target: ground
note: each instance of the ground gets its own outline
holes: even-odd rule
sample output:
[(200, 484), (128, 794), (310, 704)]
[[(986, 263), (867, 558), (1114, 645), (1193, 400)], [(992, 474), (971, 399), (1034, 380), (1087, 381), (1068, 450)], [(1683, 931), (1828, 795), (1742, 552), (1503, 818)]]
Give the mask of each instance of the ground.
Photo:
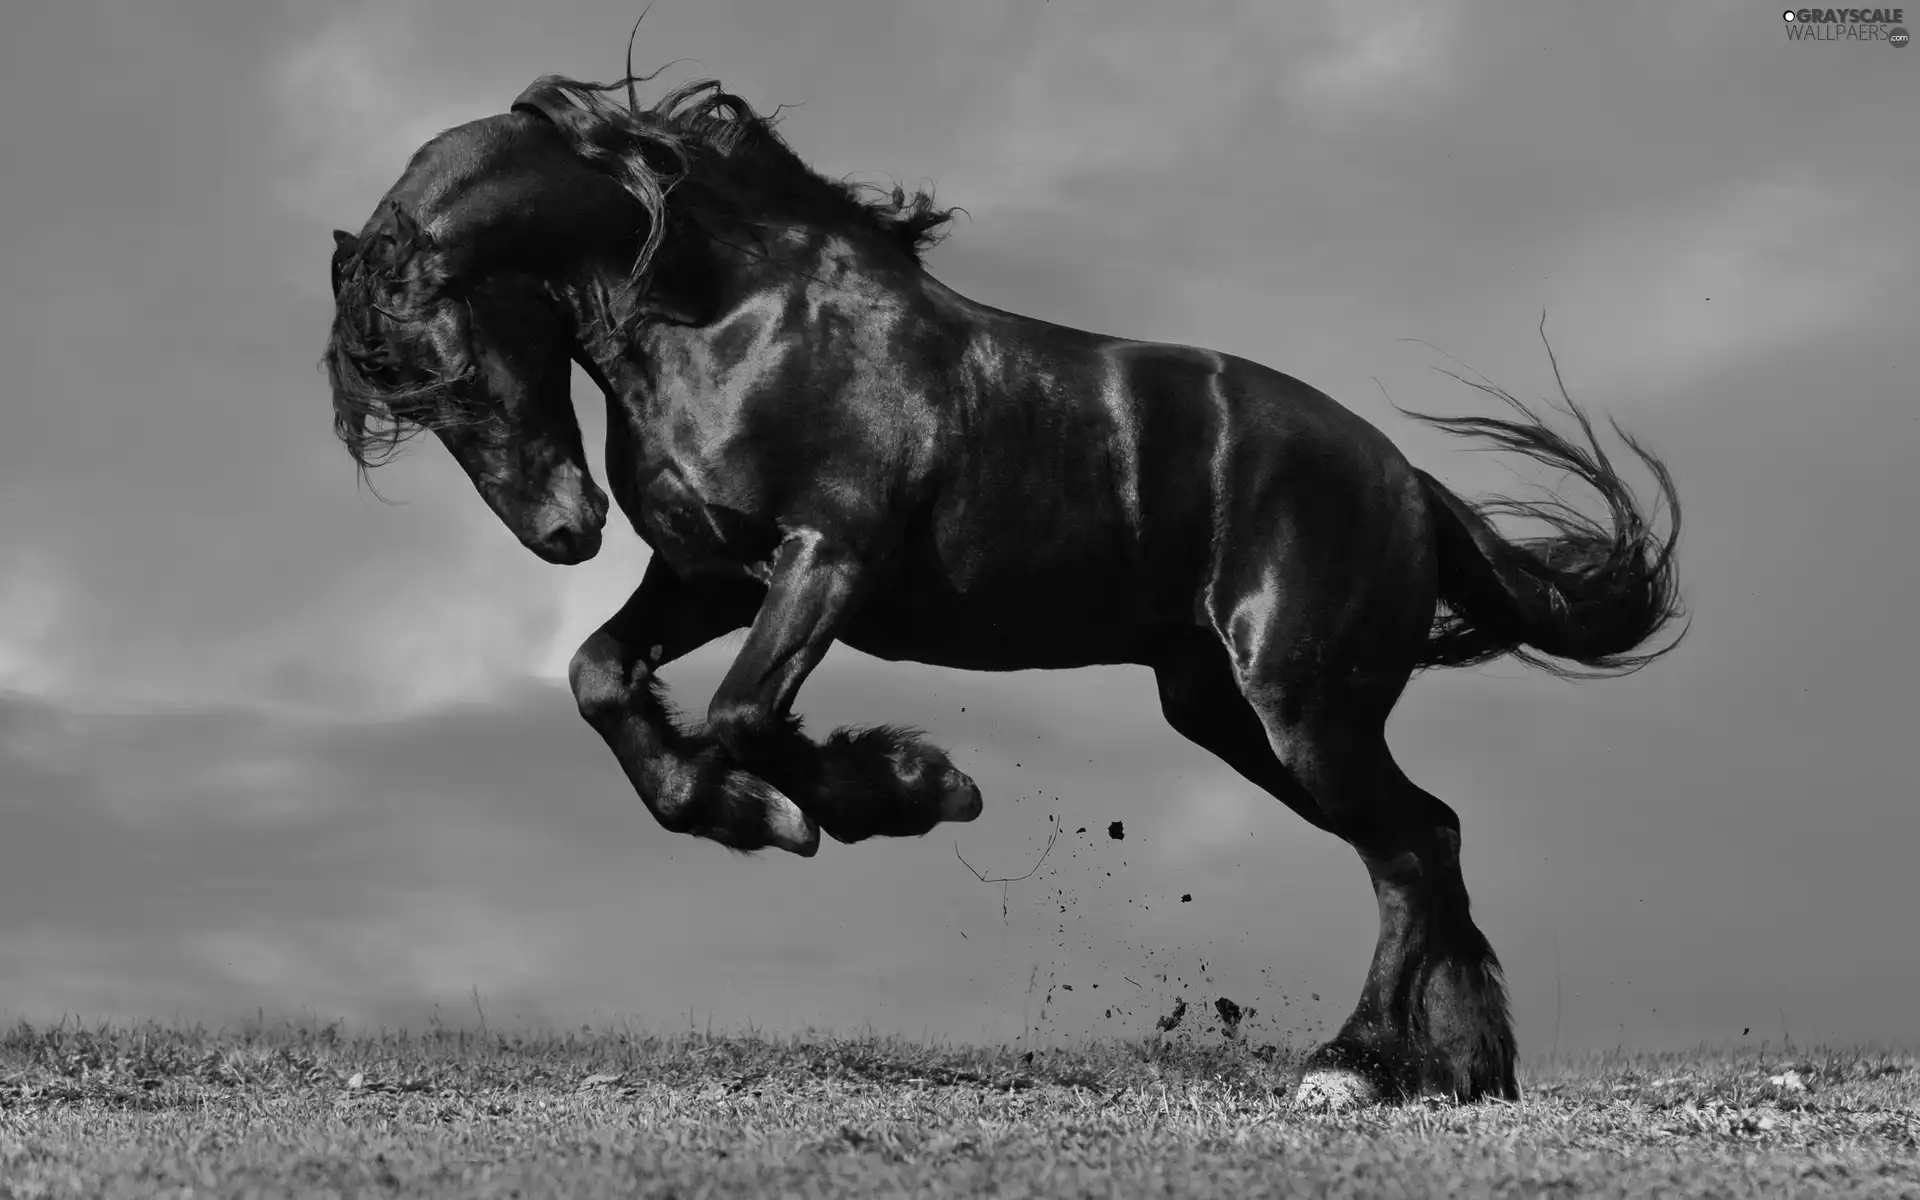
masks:
[(218, 1031), (88, 1027), (18, 1028), (0, 1040), (0, 1196), (370, 1195), (387, 1196), (913, 1196), (1279, 1195), (1920, 1196), (1920, 1055), (1886, 1050), (1774, 1049), (1665, 1055), (1621, 1053), (1527, 1067), (1520, 1104), (1434, 1104), (1333, 1115), (1289, 1111), (1298, 1052), (1243, 1042), (1165, 1037), (1032, 1053), (871, 1039), (650, 1036), (611, 1030), (537, 1036), (466, 1032), (350, 1037), (333, 1028)]

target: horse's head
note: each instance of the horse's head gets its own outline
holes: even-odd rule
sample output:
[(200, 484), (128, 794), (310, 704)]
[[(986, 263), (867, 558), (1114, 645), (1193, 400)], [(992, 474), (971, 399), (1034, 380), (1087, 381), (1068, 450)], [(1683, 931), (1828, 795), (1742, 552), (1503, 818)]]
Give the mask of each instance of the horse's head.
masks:
[(624, 190), (570, 152), (545, 119), (519, 112), (458, 126), (424, 146), (357, 236), (336, 230), (331, 274), (336, 311), (325, 362), (333, 392), (336, 431), (363, 469), (384, 459), (407, 435), (430, 429), (462, 466), (492, 510), (529, 549), (551, 563), (576, 564), (598, 553), (609, 501), (590, 475), (570, 395), (570, 362), (580, 357), (580, 297), (598, 288), (606, 271), (620, 279), (649, 226), (646, 212)]

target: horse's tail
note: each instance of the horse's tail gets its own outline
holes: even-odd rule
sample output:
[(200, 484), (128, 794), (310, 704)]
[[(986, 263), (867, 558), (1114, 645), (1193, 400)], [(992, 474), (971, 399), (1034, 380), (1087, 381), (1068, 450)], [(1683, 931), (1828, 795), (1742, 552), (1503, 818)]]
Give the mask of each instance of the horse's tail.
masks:
[[(1655, 476), (1668, 515), (1666, 536), (1660, 537), (1599, 444), (1587, 416), (1567, 397), (1568, 412), (1578, 422), (1588, 444), (1580, 445), (1548, 428), (1532, 411), (1502, 390), (1473, 382), (1517, 410), (1522, 419), (1448, 418), (1408, 414), (1455, 435), (1479, 438), (1575, 476), (1599, 493), (1611, 511), (1605, 522), (1583, 514), (1555, 496), (1530, 502), (1502, 497), (1471, 505), (1424, 472), (1418, 472), (1436, 523), (1439, 560), (1439, 606), (1419, 668), (1473, 665), (1509, 655), (1565, 678), (1630, 673), (1675, 648), (1679, 635), (1655, 649), (1642, 649), (1666, 626), (1683, 615), (1673, 557), (1680, 529), (1680, 505), (1668, 468), (1614, 423), (1614, 430)], [(1534, 519), (1552, 528), (1546, 537), (1508, 539), (1488, 519), (1500, 515)]]

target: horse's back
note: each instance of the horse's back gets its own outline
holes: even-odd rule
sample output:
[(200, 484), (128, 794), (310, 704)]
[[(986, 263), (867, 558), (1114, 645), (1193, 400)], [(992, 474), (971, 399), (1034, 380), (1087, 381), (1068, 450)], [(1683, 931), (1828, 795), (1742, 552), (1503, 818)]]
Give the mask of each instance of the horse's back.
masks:
[(1387, 537), (1415, 477), (1399, 451), (1374, 427), (1308, 384), (1249, 360), (1199, 348), (1105, 337), (989, 309), (956, 297), (963, 343), (943, 406), (950, 415), (937, 487), (910, 528), (888, 594), (848, 642), (888, 657), (924, 657), (907, 630), (936, 622), (953, 665), (1056, 665), (1140, 660), (1161, 631), (1207, 621), (1203, 598), (1262, 545), (1284, 539), (1318, 560), (1344, 538), (1365, 545)]
[[(1005, 410), (1036, 451), (1075, 459), (1075, 446), (1116, 456), (1115, 479), (1123, 488), (1133, 475), (1143, 507), (1154, 493), (1178, 507), (1189, 495), (1195, 462), (1202, 457), (1214, 468), (1220, 455), (1245, 454), (1252, 463), (1279, 463), (1301, 456), (1324, 463), (1339, 462), (1359, 476), (1390, 476), (1396, 485), (1412, 481), (1412, 467), (1384, 432), (1312, 385), (1259, 362), (1207, 348), (1100, 335), (982, 305), (933, 282), (964, 339), (975, 347), (963, 384), (976, 390), (975, 405), (986, 411)], [(1050, 431), (1060, 444), (1048, 445)]]

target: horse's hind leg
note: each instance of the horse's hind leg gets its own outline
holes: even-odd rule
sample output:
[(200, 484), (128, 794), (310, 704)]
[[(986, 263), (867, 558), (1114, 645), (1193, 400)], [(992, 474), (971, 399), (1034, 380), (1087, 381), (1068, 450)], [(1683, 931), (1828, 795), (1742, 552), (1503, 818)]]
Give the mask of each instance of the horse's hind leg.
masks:
[(1383, 717), (1398, 687), (1382, 689), (1367, 703), (1362, 692), (1345, 711), (1339, 703), (1292, 703), (1315, 685), (1311, 673), (1271, 673), (1242, 692), (1231, 657), (1215, 638), (1204, 635), (1167, 647), (1154, 662), (1164, 714), (1172, 726), (1313, 823), (1355, 844), (1372, 877), (1380, 909), (1380, 935), (1361, 1001), (1336, 1038), (1312, 1057), (1299, 1096), (1311, 1104), (1440, 1092), (1467, 1099), (1490, 1095), (1515, 1098), (1514, 1049), (1497, 960), (1471, 919), (1458, 859), (1459, 821), (1449, 807), (1409, 782), (1393, 762), (1382, 737)]
[[(1310, 1057), (1297, 1099), (1303, 1103), (1336, 1105), (1347, 1100), (1441, 1094), (1464, 1100), (1519, 1097), (1514, 1072), (1515, 1045), (1500, 967), (1489, 943), (1472, 919), (1460, 864), (1460, 822), (1453, 809), (1407, 780), (1378, 735), (1361, 738), (1308, 725), (1289, 728), (1275, 721), (1300, 760), (1332, 823), (1359, 852), (1375, 889), (1381, 928), (1360, 1001), (1335, 1038)], [(1332, 765), (1341, 758), (1372, 760), (1364, 767)]]
[(1448, 805), (1411, 783), (1392, 759), (1384, 737), (1385, 706), (1367, 691), (1277, 672), (1259, 672), (1243, 688), (1277, 756), (1317, 803), (1324, 825), (1355, 847), (1370, 875), (1379, 909), (1379, 937), (1358, 1005), (1334, 1039), (1311, 1056), (1297, 1099), (1311, 1104), (1444, 1093), (1464, 1101), (1496, 1096), (1515, 1100), (1514, 1039), (1499, 965), (1488, 941), (1472, 920), (1460, 866), (1460, 819)]
[[(1353, 845), (1369, 873), (1380, 909), (1377, 945), (1360, 1000), (1336, 1037), (1310, 1057), (1299, 1100), (1318, 1104), (1442, 1093), (1464, 1100), (1493, 1096), (1516, 1098), (1513, 1033), (1498, 961), (1472, 919), (1460, 863), (1460, 821), (1452, 809), (1408, 780), (1393, 760), (1385, 740), (1385, 721), (1403, 689), (1432, 608), (1415, 537), (1398, 536), (1371, 553), (1302, 570), (1293, 563), (1248, 562), (1256, 586), (1215, 590), (1218, 658), (1187, 653), (1161, 672), (1162, 696), (1174, 724), (1318, 825)], [(1255, 752), (1248, 717), (1259, 723), (1269, 756)], [(1224, 695), (1230, 678), (1246, 707), (1237, 711)], [(1275, 602), (1273, 582), (1285, 578), (1285, 603)]]
[(707, 838), (743, 852), (773, 846), (809, 856), (818, 848), (818, 829), (792, 801), (766, 782), (732, 764), (718, 743), (679, 726), (665, 699), (657, 671), (666, 664), (720, 636), (748, 624), (759, 603), (759, 588), (752, 583), (690, 583), (679, 578), (656, 557), (649, 564), (641, 585), (623, 608), (585, 641), (570, 663), (570, 682), (581, 713), (609, 745), (642, 800), (665, 828)]

